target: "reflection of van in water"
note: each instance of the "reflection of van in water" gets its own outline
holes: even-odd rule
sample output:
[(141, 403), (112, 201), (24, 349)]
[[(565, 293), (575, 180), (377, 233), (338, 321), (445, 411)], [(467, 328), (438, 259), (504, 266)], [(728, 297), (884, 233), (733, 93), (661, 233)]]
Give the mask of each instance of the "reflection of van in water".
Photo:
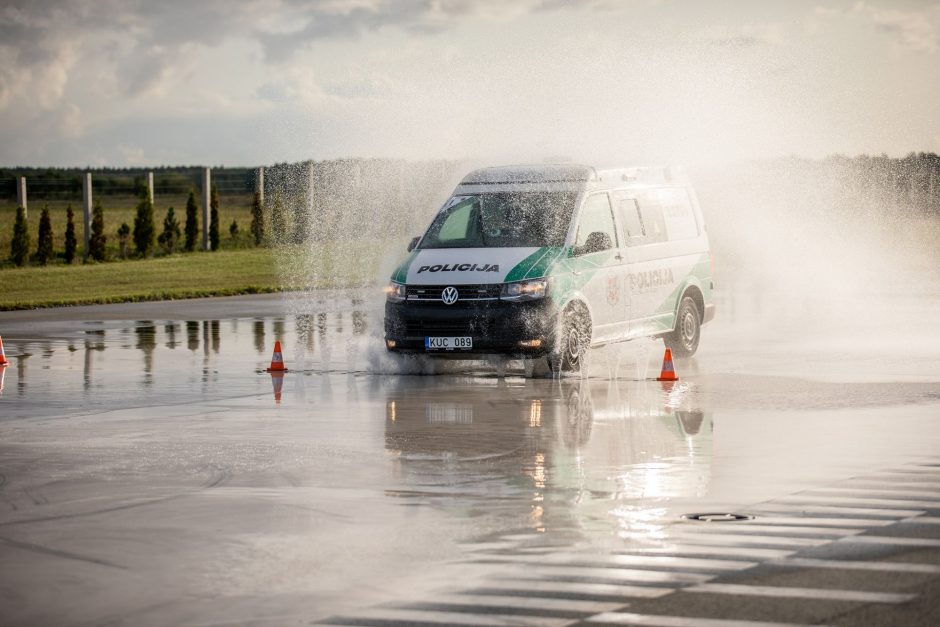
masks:
[(457, 358), (497, 353), (526, 358), (546, 358), (551, 370), (579, 370), (586, 348), (639, 337), (661, 336), (677, 356), (691, 356), (698, 347), (701, 325), (714, 317), (713, 286), (708, 239), (695, 194), (684, 176), (669, 168), (635, 168), (600, 170), (585, 166), (562, 165), (488, 168), (469, 173), (440, 210), (423, 236), (412, 241), (409, 255), (393, 274), (387, 297), (385, 321), (386, 346), (391, 351)]

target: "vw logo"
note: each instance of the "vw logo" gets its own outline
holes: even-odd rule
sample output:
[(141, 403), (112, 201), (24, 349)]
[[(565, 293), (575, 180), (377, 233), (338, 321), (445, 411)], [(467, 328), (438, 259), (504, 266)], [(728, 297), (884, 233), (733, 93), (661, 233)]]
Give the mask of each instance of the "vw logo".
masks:
[(455, 287), (450, 286), (445, 288), (442, 292), (441, 299), (444, 304), (448, 305), (452, 305), (457, 301), (459, 296), (458, 291)]

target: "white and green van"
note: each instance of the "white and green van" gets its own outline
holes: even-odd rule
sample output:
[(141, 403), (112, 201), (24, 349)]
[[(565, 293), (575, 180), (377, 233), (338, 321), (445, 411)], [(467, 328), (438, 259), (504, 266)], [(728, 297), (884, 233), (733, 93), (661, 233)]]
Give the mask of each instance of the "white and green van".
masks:
[(498, 353), (518, 358), (545, 359), (552, 370), (579, 370), (587, 348), (642, 337), (661, 336), (677, 357), (691, 357), (698, 347), (701, 325), (714, 317), (713, 282), (708, 239), (697, 199), (685, 176), (670, 168), (595, 169), (584, 165), (490, 167), (468, 173), (439, 211), (423, 236), (411, 240), (408, 257), (398, 266), (386, 291), (385, 338), (387, 350), (463, 359)]

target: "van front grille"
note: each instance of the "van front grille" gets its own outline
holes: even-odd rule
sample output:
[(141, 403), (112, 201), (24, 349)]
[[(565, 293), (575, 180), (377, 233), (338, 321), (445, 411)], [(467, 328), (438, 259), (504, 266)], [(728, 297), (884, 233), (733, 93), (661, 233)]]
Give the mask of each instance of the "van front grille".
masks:
[[(458, 291), (458, 301), (479, 300), (495, 300), (499, 298), (502, 288), (501, 284), (478, 284), (476, 285), (453, 285)], [(406, 286), (407, 301), (441, 301), (442, 292), (449, 285), (443, 285), (419, 286)]]

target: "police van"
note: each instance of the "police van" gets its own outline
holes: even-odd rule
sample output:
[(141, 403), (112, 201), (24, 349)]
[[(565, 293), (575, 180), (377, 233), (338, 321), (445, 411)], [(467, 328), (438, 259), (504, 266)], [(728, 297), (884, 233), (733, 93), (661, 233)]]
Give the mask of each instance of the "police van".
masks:
[(467, 359), (494, 354), (541, 360), (554, 372), (579, 370), (589, 348), (640, 337), (662, 337), (678, 358), (692, 356), (698, 347), (702, 325), (714, 317), (712, 263), (702, 212), (687, 178), (677, 169), (644, 167), (604, 169), (575, 165), (490, 167), (468, 173), (438, 212), (424, 235), (410, 241), (407, 258), (396, 269), (386, 290), (385, 340), (388, 351)]

